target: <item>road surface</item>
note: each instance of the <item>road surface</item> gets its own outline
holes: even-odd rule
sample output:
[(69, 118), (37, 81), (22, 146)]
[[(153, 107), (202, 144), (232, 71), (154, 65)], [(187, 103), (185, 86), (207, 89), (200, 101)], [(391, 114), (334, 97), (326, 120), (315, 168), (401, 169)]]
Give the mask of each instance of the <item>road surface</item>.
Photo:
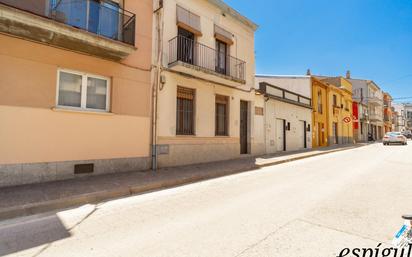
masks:
[(408, 146), (386, 146), (375, 144), (355, 149), (311, 158), (166, 190), (110, 201), (95, 205), (87, 205), (58, 212), (0, 222), (0, 255), (21, 256), (83, 257), (94, 256), (168, 256), (206, 256), (243, 256), (318, 257), (337, 256), (344, 247), (376, 247), (378, 243), (388, 244), (402, 223), (401, 214), (412, 212), (412, 141)]

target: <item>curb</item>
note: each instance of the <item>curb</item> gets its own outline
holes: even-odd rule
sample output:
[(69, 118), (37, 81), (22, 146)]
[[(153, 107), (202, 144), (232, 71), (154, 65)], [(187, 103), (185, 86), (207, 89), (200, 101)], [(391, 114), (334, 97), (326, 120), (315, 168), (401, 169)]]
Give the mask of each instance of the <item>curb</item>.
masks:
[(258, 164), (257, 163), (257, 167), (265, 167), (272, 166), (284, 163), (300, 160), (313, 157), (319, 156), (327, 154), (339, 152), (349, 150), (358, 148), (366, 146), (367, 145), (357, 145), (355, 146), (350, 146), (348, 147), (335, 149), (323, 152), (311, 154), (306, 155), (302, 156), (295, 157), (283, 160), (275, 161), (266, 163)]
[(285, 163), (308, 158), (357, 148), (365, 146), (364, 144), (355, 146), (338, 149), (312, 154), (305, 155), (283, 160), (265, 163), (261, 164), (249, 165), (245, 167), (226, 170), (218, 170), (209, 173), (184, 177), (172, 180), (168, 179), (159, 180), (145, 185), (131, 186), (121, 189), (107, 190), (84, 194), (58, 199), (23, 205), (7, 208), (0, 209), (0, 221), (26, 216), (49, 212), (55, 210), (66, 209), (71, 207), (100, 202), (112, 199), (145, 193), (157, 190), (165, 189), (221, 177), (241, 173), (249, 170), (258, 169), (264, 167), (273, 166)]

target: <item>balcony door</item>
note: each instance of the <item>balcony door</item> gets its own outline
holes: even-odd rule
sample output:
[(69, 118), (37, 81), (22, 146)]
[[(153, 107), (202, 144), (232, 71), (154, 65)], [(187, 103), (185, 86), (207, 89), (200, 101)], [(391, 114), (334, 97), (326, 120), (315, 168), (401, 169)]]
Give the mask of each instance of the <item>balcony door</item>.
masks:
[(119, 39), (120, 35), (119, 31), (120, 31), (119, 25), (120, 21), (120, 8), (118, 4), (113, 2), (107, 2), (103, 2), (102, 1), (100, 5), (96, 4), (99, 8), (98, 14), (96, 17), (99, 22), (98, 33), (106, 37), (114, 39)]
[(228, 48), (227, 44), (219, 40), (216, 40), (216, 64), (215, 71), (222, 74), (227, 74), (227, 56)]
[(113, 39), (120, 39), (119, 27), (120, 19), (119, 4), (109, 1), (103, 1), (101, 2), (93, 0), (63, 0), (59, 1), (55, 0), (51, 0), (51, 9), (54, 16), (59, 21), (72, 26), (78, 28)]
[(191, 64), (195, 64), (194, 61), (194, 43), (195, 37), (194, 33), (193, 33), (182, 28), (178, 27), (178, 50), (177, 52), (178, 56), (178, 60), (187, 63)]

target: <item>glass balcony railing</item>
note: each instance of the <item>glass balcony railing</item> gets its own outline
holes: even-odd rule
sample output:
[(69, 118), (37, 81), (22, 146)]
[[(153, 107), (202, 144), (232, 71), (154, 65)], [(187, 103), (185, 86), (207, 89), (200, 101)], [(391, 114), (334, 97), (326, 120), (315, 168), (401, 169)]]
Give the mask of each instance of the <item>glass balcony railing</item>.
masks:
[(25, 0), (0, 0), (0, 4), (4, 4), (30, 13), (45, 17), (58, 22), (108, 38), (131, 45), (135, 45), (135, 26), (136, 18), (134, 14), (123, 9), (116, 3), (107, 0), (33, 0), (29, 1)]

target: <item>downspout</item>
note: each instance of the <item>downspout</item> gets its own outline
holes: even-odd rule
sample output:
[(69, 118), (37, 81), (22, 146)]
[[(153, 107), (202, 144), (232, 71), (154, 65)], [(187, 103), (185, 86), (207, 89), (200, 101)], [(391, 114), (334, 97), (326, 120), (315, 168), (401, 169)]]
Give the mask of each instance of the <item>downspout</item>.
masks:
[(156, 35), (157, 45), (156, 54), (155, 75), (153, 80), (152, 93), (152, 137), (151, 141), (152, 157), (152, 170), (156, 171), (158, 167), (157, 158), (158, 158), (157, 145), (157, 117), (158, 99), (158, 95), (161, 75), (162, 55), (162, 22), (161, 11), (163, 8), (163, 1), (159, 0), (159, 6), (154, 12), (156, 19), (156, 29), (157, 37)]

